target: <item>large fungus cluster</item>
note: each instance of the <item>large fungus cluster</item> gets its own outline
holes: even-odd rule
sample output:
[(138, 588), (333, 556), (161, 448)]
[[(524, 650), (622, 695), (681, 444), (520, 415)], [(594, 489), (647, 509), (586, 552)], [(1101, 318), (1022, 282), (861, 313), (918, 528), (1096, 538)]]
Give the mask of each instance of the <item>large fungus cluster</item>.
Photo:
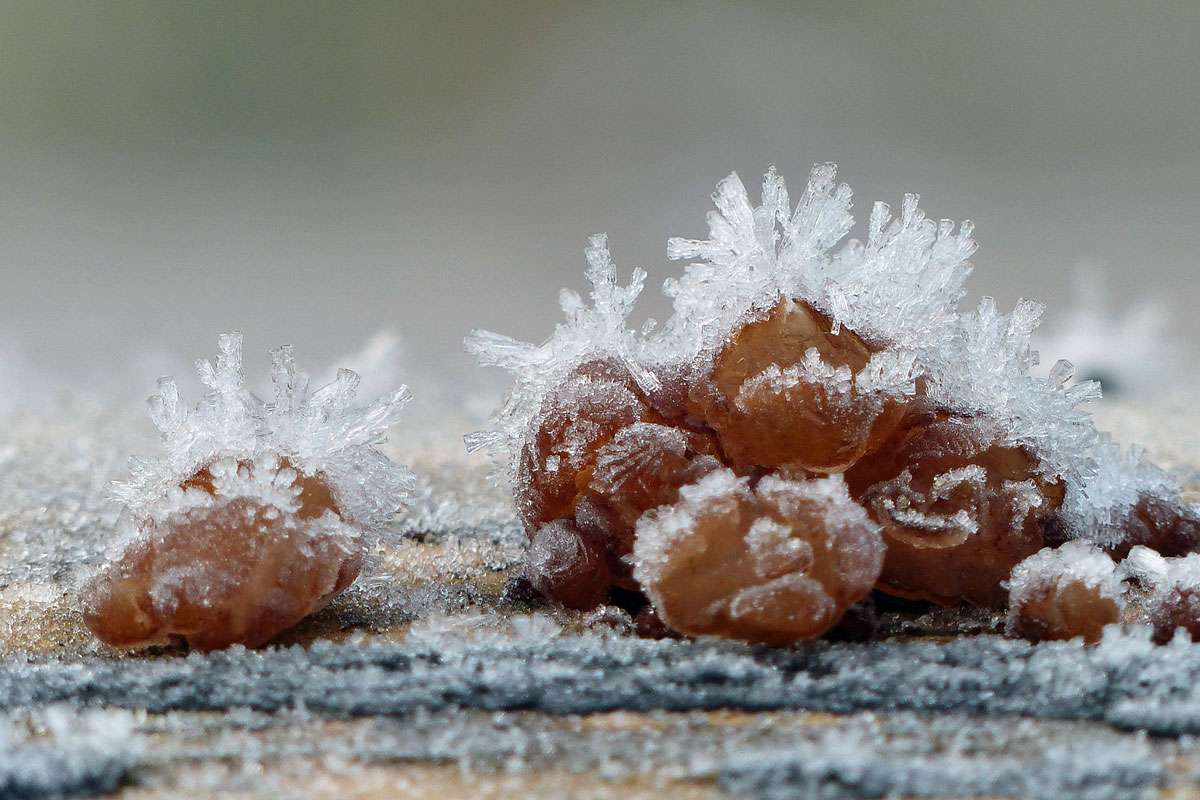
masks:
[(395, 511), (413, 482), (407, 470), (392, 463), (374, 448), (409, 397), (404, 387), (363, 408), (354, 405), (358, 375), (343, 369), (332, 383), (310, 392), (306, 376), (296, 370), (290, 347), (274, 350), (273, 397), (267, 402), (247, 389), (242, 370), (241, 335), (229, 334), (221, 338), (217, 363), (201, 362), (198, 372), (209, 392), (192, 408), (181, 403), (175, 382), (164, 378), (150, 401), (152, 417), (162, 435), (165, 452), (161, 458), (133, 460), (131, 481), (118, 486), (126, 535), (113, 559), (90, 578), (83, 591), (84, 621), (97, 637), (113, 646), (131, 648), (182, 640), (194, 648), (208, 650), (235, 644), (258, 646), (323, 607), (357, 578), (371, 533)]
[[(873, 589), (904, 598), (1005, 608), (1013, 579), (1010, 631), (1033, 638), (1096, 638), (1104, 624), (1121, 620), (1132, 580), (1116, 576), (1116, 560), (1148, 549), (1174, 559), (1200, 544), (1200, 517), (1182, 501), (1171, 477), (1136, 457), (1123, 456), (1078, 406), (1099, 395), (1094, 383), (1070, 384), (1071, 364), (1058, 363), (1047, 380), (1030, 374), (1038, 356), (1028, 345), (1042, 308), (1025, 300), (1005, 315), (987, 298), (973, 311), (958, 310), (975, 245), (970, 224), (927, 220), (910, 194), (895, 218), (884, 203), (873, 206), (865, 242), (840, 243), (853, 226), (850, 189), (836, 183), (833, 165), (818, 165), (795, 206), (774, 170), (765, 176), (761, 205), (753, 205), (736, 174), (718, 184), (707, 241), (671, 239), (668, 254), (691, 262), (681, 277), (664, 284), (675, 311), (663, 325), (632, 332), (626, 322), (645, 280), (639, 269), (628, 286), (618, 286), (604, 236), (593, 237), (587, 251), (592, 304), (566, 290), (560, 300), (567, 319), (543, 345), (531, 345), (486, 332), (472, 334), (467, 347), (484, 362), (514, 372), (516, 384), (488, 430), (469, 436), (469, 446), (492, 448), (505, 458), (519, 512), (530, 538), (527, 577), (551, 600), (582, 610), (610, 601), (653, 615), (678, 632), (781, 644), (821, 636)], [(1200, 598), (1179, 570), (1165, 567), (1143, 605), (1156, 625), (1200, 628)]]

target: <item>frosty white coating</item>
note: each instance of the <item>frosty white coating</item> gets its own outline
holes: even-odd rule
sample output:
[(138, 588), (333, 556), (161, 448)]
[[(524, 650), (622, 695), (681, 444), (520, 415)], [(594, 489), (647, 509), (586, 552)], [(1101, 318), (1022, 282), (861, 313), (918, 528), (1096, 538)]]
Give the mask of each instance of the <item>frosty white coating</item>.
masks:
[[(1099, 435), (1079, 404), (1099, 397), (1099, 385), (1091, 381), (1067, 387), (1061, 370), (1051, 382), (1029, 373), (1039, 359), (1029, 341), (1043, 311), (1039, 304), (1022, 300), (1010, 315), (1002, 314), (988, 297), (972, 312), (959, 312), (975, 246), (972, 223), (932, 222), (917, 208), (918, 195), (906, 195), (899, 218), (893, 218), (887, 203), (873, 205), (866, 243), (853, 240), (835, 248), (852, 226), (849, 186), (835, 183), (834, 165), (816, 165), (799, 203), (791, 208), (785, 183), (772, 169), (764, 178), (761, 205), (754, 207), (736, 174), (719, 183), (708, 219), (710, 238), (704, 241), (671, 239), (667, 251), (672, 258), (701, 258), (665, 288), (674, 299), (675, 312), (652, 347), (661, 358), (673, 351), (685, 363), (704, 364), (746, 320), (766, 312), (781, 297), (801, 299), (881, 349), (868, 368), (873, 383), (899, 396), (920, 376), (926, 395), (939, 406), (967, 415), (1001, 441), (1034, 449), (1047, 476), (1083, 481), (1094, 472), (1092, 452)], [(847, 378), (830, 371), (828, 383), (835, 392)]]
[(1072, 525), (1072, 534), (1102, 546), (1112, 546), (1125, 538), (1125, 525), (1139, 496), (1179, 499), (1182, 483), (1180, 478), (1150, 462), (1140, 448), (1134, 447), (1124, 450), (1111, 440), (1107, 434), (1099, 434), (1091, 452), (1094, 471), (1083, 479), (1068, 483), (1062, 510), (1062, 518)]
[(1139, 545), (1132, 548), (1120, 566), (1123, 576), (1138, 583), (1142, 586), (1151, 588), (1167, 584), (1170, 568), (1166, 559), (1156, 551), (1146, 546)]
[(1176, 590), (1193, 590), (1200, 585), (1200, 553), (1193, 553), (1179, 557), (1163, 557), (1149, 548), (1139, 546), (1132, 549), (1122, 566), (1128, 576), (1139, 581), (1141, 585), (1158, 595), (1165, 595)]
[(708, 474), (695, 483), (681, 488), (679, 502), (647, 514), (638, 523), (638, 535), (635, 540), (634, 561), (634, 576), (642, 587), (650, 587), (669, 562), (669, 555), (681, 539), (691, 536), (695, 526), (695, 515), (703, 510), (715, 511), (734, 506), (738, 497), (749, 494), (749, 479), (737, 476), (730, 469), (718, 469)]
[[(268, 402), (247, 389), (242, 366), (242, 335), (234, 332), (220, 336), (217, 361), (200, 360), (196, 367), (208, 392), (192, 406), (182, 402), (174, 379), (159, 379), (159, 393), (149, 398), (151, 417), (160, 432), (165, 452), (156, 458), (132, 457), (129, 480), (115, 484), (114, 495), (136, 519), (159, 519), (186, 508), (189, 502), (178, 485), (212, 463), (284, 459), (305, 476), (321, 475), (337, 501), (339, 514), (346, 522), (371, 527), (393, 515), (415, 483), (412, 473), (375, 450), (411, 396), (403, 385), (366, 406), (354, 405), (359, 376), (351, 370), (340, 370), (334, 381), (310, 392), (307, 375), (297, 371), (290, 345), (273, 350), (273, 395)], [(263, 499), (274, 502), (272, 485), (262, 485)], [(254, 486), (235, 487), (232, 481), (227, 488), (243, 494)]]

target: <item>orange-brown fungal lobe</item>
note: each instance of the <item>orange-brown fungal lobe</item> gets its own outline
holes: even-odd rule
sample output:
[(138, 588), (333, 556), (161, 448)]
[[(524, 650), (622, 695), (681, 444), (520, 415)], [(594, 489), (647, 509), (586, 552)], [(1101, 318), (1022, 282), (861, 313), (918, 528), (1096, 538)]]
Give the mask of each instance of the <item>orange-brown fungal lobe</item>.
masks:
[(235, 470), (241, 479), (273, 484), (291, 503), (252, 496), (223, 496), (210, 464), (179, 485), (194, 500), (161, 518), (145, 520), (139, 527), (138, 538), (89, 581), (84, 591), (84, 621), (98, 638), (115, 647), (136, 648), (182, 639), (195, 649), (210, 650), (236, 644), (259, 646), (326, 605), (358, 576), (363, 556), (361, 536), (341, 522), (332, 490), (319, 476), (301, 476), (285, 461), (270, 465), (247, 461), (220, 463), (224, 470)]
[(403, 386), (365, 405), (357, 396), (358, 375), (341, 369), (330, 383), (315, 389), (297, 368), (290, 345), (272, 350), (271, 400), (264, 400), (245, 385), (241, 334), (220, 335), (216, 360), (198, 362), (199, 377), (209, 391), (193, 404), (183, 402), (174, 379), (160, 378), (158, 393), (149, 398), (151, 418), (161, 435), (163, 454), (141, 459), (129, 480), (115, 485), (114, 495), (125, 507), (121, 525), (130, 538), (116, 558), (99, 569), (84, 586), (81, 597), (84, 620), (97, 637), (114, 646), (130, 648), (180, 641), (205, 650), (236, 644), (259, 646), (324, 606), (358, 576), (368, 537), (396, 511), (413, 485), (413, 475), (375, 449), (410, 397)]
[(1159, 553), (1145, 546), (1134, 546), (1121, 564), (1127, 584), (1127, 616), (1131, 621), (1142, 622), (1151, 625), (1153, 641), (1164, 645), (1177, 635), (1179, 629), (1193, 641), (1200, 642), (1200, 554), (1194, 553), (1179, 557), (1164, 557)]
[(818, 637), (834, 626), (849, 607), (866, 596), (878, 575), (884, 552), (876, 528), (862, 509), (850, 500), (839, 477), (798, 482), (768, 475), (754, 487), (728, 469), (716, 471), (681, 491), (678, 503), (651, 511), (640, 520), (635, 545), (635, 575), (663, 621), (673, 630), (690, 635), (711, 635), (776, 645)]
[[(269, 466), (267, 470), (274, 470), (275, 477), (291, 478), (291, 485), (299, 503), (299, 508), (294, 512), (296, 517), (306, 519), (320, 517), (327, 511), (341, 515), (331, 488), (322, 476), (309, 477), (297, 470), (287, 458), (281, 458), (276, 465)], [(181, 490), (198, 489), (213, 498), (218, 493), (211, 465), (200, 468), (194, 475), (179, 484)], [(260, 466), (249, 460), (236, 461), (236, 469), (241, 473), (252, 477)]]
[(1076, 579), (1062, 583), (1052, 583), (1013, 604), (1010, 609), (1014, 622), (1010, 628), (1013, 634), (1034, 642), (1046, 640), (1064, 640), (1080, 637), (1088, 644), (1095, 644), (1100, 640), (1105, 626), (1119, 622), (1121, 616), (1119, 604), (1113, 599), (1105, 596), (1096, 588)]
[(1100, 642), (1105, 626), (1121, 622), (1126, 604), (1122, 577), (1115, 562), (1098, 547), (1081, 541), (1071, 541), (1056, 549), (1045, 548), (1016, 566), (1009, 581), (1010, 601), (1006, 630), (1008, 634), (1032, 641), (1082, 639), (1087, 645)]
[(1156, 597), (1146, 616), (1153, 630), (1153, 639), (1156, 643), (1165, 644), (1177, 635), (1179, 628), (1194, 642), (1200, 642), (1200, 585), (1177, 585), (1164, 591)]
[[(831, 319), (802, 302), (783, 298), (765, 318), (748, 323), (737, 331), (717, 355), (709, 378), (692, 388), (692, 412), (715, 430), (731, 467), (739, 468), (758, 467), (771, 469), (783, 467), (820, 473), (833, 473), (846, 469), (888, 433), (898, 420), (899, 410), (894, 403), (861, 396), (852, 379), (866, 367), (873, 351), (859, 336), (844, 328), (835, 333)], [(817, 381), (813, 373), (817, 368), (829, 371), (831, 376)], [(841, 384), (835, 391), (830, 384)], [(842, 370), (840, 377), (831, 373)]]
[[(572, 569), (572, 574), (584, 569), (585, 564), (598, 571), (594, 583), (598, 587), (602, 576), (608, 583), (625, 589), (637, 590), (626, 558), (632, 551), (636, 522), (646, 510), (675, 501), (680, 487), (697, 479), (721, 465), (712, 455), (713, 447), (710, 436), (654, 423), (635, 423), (618, 431), (596, 454), (592, 466), (577, 474), (577, 483), (583, 487), (575, 498), (573, 514), (542, 526), (535, 534), (533, 547), (540, 553), (545, 549), (536, 544), (549, 526), (564, 523), (587, 540), (587, 549), (595, 551), (594, 556)], [(552, 587), (565, 580), (561, 575), (538, 576), (543, 564), (563, 562), (562, 557), (548, 562), (540, 555), (533, 557), (532, 552), (527, 568), (530, 579), (549, 597), (571, 607), (592, 608), (604, 599), (604, 591), (581, 593), (572, 590), (570, 599), (563, 599), (559, 590), (543, 587), (541, 581)], [(594, 602), (587, 606), (581, 598), (594, 596)], [(555, 539), (563, 538), (556, 527)]]
[(601, 604), (613, 582), (609, 566), (609, 555), (603, 544), (595, 535), (582, 531), (570, 520), (556, 520), (542, 526), (533, 537), (526, 558), (526, 574), (534, 588), (549, 600), (576, 610), (589, 610)]
[(893, 595), (951, 605), (964, 601), (984, 606), (1002, 608), (1008, 598), (1002, 584), (1016, 564), (1041, 549), (1045, 543), (1044, 528), (1062, 503), (1062, 487), (1039, 476), (1037, 459), (1022, 448), (988, 442), (971, 420), (943, 413), (913, 409), (880, 451), (863, 459), (845, 474), (850, 490), (880, 525), (887, 552), (878, 588)]
[(1200, 551), (1200, 518), (1195, 509), (1186, 506), (1179, 502), (1149, 495), (1141, 495), (1126, 518), (1124, 526), (1124, 538), (1110, 549), (1115, 558), (1124, 558), (1133, 547), (1140, 545), (1148, 547), (1164, 556), (1181, 556)]
[[(563, 292), (564, 323), (540, 346), (478, 331), (467, 344), (485, 363), (507, 367), (518, 379), (504, 407), (471, 442), (501, 450), (514, 466), (515, 500), (530, 537), (548, 525), (576, 564), (595, 565), (564, 572), (575, 582), (586, 573), (588, 591), (551, 590), (580, 606), (639, 590), (650, 599), (655, 617), (676, 632), (783, 644), (823, 634), (873, 587), (896, 597), (999, 608), (1009, 600), (1005, 583), (1016, 566), (1045, 548), (1082, 535), (1104, 542), (1118, 556), (1141, 544), (1174, 556), (1200, 549), (1200, 514), (1183, 507), (1168, 475), (1136, 458), (1126, 459), (1078, 406), (1097, 395), (1087, 382), (1069, 384), (1070, 363), (1059, 363), (1045, 380), (1030, 375), (1037, 358), (1030, 341), (1041, 309), (1024, 301), (1006, 315), (988, 298), (971, 312), (959, 308), (975, 246), (969, 225), (927, 219), (909, 194), (896, 217), (884, 203), (873, 208), (865, 241), (834, 246), (852, 227), (849, 188), (835, 183), (833, 165), (818, 165), (798, 202), (772, 170), (764, 177), (761, 204), (754, 204), (736, 174), (719, 183), (707, 239), (672, 238), (667, 248), (673, 258), (694, 260), (681, 276), (665, 285), (675, 310), (664, 326), (630, 330), (629, 319), (646, 275), (639, 271), (621, 286), (604, 237), (594, 237), (587, 251), (591, 304), (573, 292)], [(1013, 632), (1033, 638), (1096, 637), (1121, 603), (1063, 569), (1064, 578), (1030, 588), (1014, 609)], [(862, 622), (833, 635), (871, 636), (867, 606), (855, 612)]]
[(535, 431), (521, 450), (515, 478), (516, 503), (518, 511), (531, 537), (543, 523), (572, 516), (576, 501), (600, 449), (621, 429), (636, 422), (661, 421), (624, 368), (612, 362), (592, 361), (579, 366), (558, 389), (545, 398)]
[(521, 452), (516, 479), (516, 503), (533, 544), (526, 568), (530, 580), (550, 599), (570, 607), (586, 610), (600, 604), (611, 586), (637, 590), (625, 558), (632, 550), (635, 524), (644, 511), (675, 500), (680, 486), (692, 482), (718, 466), (716, 442), (710, 433), (671, 425), (636, 384), (625, 367), (614, 361), (585, 361), (544, 402), (535, 432)]
[(579, 523), (604, 535), (616, 555), (624, 556), (631, 552), (636, 523), (645, 511), (676, 501), (680, 487), (697, 480), (722, 465), (716, 457), (716, 446), (711, 435), (653, 423), (636, 423), (620, 430), (598, 453), (592, 469), (580, 476), (587, 481), (583, 499), (576, 512)]

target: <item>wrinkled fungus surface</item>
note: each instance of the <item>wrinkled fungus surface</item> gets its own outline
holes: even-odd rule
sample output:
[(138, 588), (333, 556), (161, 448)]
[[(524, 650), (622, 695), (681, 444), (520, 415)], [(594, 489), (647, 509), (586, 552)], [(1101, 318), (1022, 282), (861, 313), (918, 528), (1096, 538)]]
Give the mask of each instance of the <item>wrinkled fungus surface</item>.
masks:
[(267, 403), (246, 390), (241, 370), (240, 336), (223, 336), (218, 364), (203, 363), (200, 372), (210, 392), (191, 409), (180, 404), (173, 381), (164, 381), (150, 405), (167, 449), (160, 459), (135, 461), (132, 481), (117, 488), (125, 507), (126, 540), (113, 559), (89, 579), (82, 590), (84, 621), (97, 637), (115, 647), (133, 648), (182, 640), (195, 649), (210, 650), (237, 644), (259, 646), (323, 607), (358, 576), (369, 535), (396, 509), (412, 479), (405, 470), (390, 463), (373, 448), (408, 397), (402, 389), (363, 409), (352, 406), (358, 376), (344, 370), (334, 383), (308, 393), (306, 377), (296, 371), (289, 348), (275, 351), (275, 397)]
[(1071, 541), (1056, 549), (1045, 549), (1021, 563), (1013, 572), (1009, 585), (1011, 595), (1007, 627), (1008, 633), (1034, 641), (1070, 639), (1080, 637), (1088, 644), (1099, 643), (1105, 626), (1120, 622), (1125, 603), (1121, 575), (1115, 563), (1099, 549), (1084, 542)]
[[(303, 477), (288, 467), (220, 462), (204, 469), (180, 488), (207, 494), (211, 501), (142, 525), (141, 535), (85, 587), (85, 622), (96, 635), (110, 645), (126, 648), (168, 643), (177, 636), (194, 648), (211, 650), (238, 643), (256, 647), (323, 607), (357, 577), (362, 561), (363, 534), (342, 523), (329, 487), (319, 479)], [(244, 481), (257, 479), (263, 471), (279, 499), (221, 495), (212, 476), (212, 468), (237, 470)]]
[(1015, 565), (1044, 547), (1044, 525), (1057, 511), (1062, 499), (1062, 488), (1039, 475), (1036, 460), (1027, 449), (986, 440), (972, 420), (915, 407), (876, 452), (861, 460), (846, 474), (853, 492), (881, 525), (888, 553), (879, 588), (894, 595), (951, 605), (964, 600), (983, 606), (1003, 607), (1006, 597), (1002, 584)]
[[(1006, 315), (987, 297), (972, 311), (959, 309), (975, 248), (972, 225), (927, 219), (909, 194), (896, 215), (882, 202), (872, 207), (865, 240), (839, 244), (853, 226), (850, 188), (836, 182), (833, 165), (817, 165), (796, 202), (773, 169), (764, 179), (760, 205), (754, 205), (736, 174), (718, 184), (707, 240), (671, 239), (667, 254), (690, 261), (682, 276), (664, 283), (674, 311), (667, 321), (634, 331), (626, 323), (647, 276), (640, 269), (621, 287), (604, 236), (593, 237), (586, 251), (592, 303), (564, 290), (565, 322), (540, 346), (478, 331), (467, 342), (483, 363), (511, 370), (517, 381), (489, 429), (467, 437), (470, 447), (487, 447), (501, 455), (531, 541), (528, 578), (550, 598), (576, 609), (613, 601), (613, 592), (642, 592), (659, 620), (678, 632), (784, 644), (823, 635), (871, 588), (907, 599), (1004, 608), (1019, 587), (1010, 614), (1009, 632), (1035, 639), (1084, 637), (1090, 643), (1123, 614), (1121, 580), (1079, 579), (1075, 562), (1124, 557), (1138, 545), (1180, 557), (1200, 546), (1200, 515), (1183, 501), (1177, 479), (1099, 433), (1082, 405), (1100, 395), (1095, 382), (1070, 383), (1072, 365), (1060, 360), (1045, 379), (1032, 371), (1039, 359), (1029, 343), (1043, 309), (1025, 300)], [(1194, 604), (1189, 583), (1140, 615), (1187, 628)]]
[(748, 478), (737, 478), (731, 470), (721, 470), (682, 490), (679, 502), (660, 507), (641, 518), (635, 548), (636, 576), (663, 620), (672, 629), (690, 635), (715, 635), (776, 644), (811, 638), (830, 629), (850, 606), (867, 596), (879, 573), (884, 551), (876, 527), (861, 507), (851, 501), (840, 477), (798, 481), (768, 475), (751, 488)]
[(1200, 554), (1194, 553), (1179, 557), (1165, 557), (1146, 546), (1135, 546), (1122, 564), (1127, 583), (1126, 596), (1134, 618), (1151, 625), (1154, 642), (1164, 644), (1180, 633), (1194, 641), (1200, 641)]

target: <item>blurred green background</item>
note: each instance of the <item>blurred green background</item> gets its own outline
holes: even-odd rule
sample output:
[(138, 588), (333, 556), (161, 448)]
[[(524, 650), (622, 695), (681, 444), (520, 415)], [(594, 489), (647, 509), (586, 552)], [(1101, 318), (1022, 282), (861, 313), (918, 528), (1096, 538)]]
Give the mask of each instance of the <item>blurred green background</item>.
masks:
[(323, 363), (387, 326), (404, 335), (411, 360), (451, 379), (471, 372), (460, 339), (473, 326), (540, 340), (558, 319), (557, 288), (582, 286), (582, 248), (588, 233), (607, 231), (622, 270), (643, 264), (651, 273), (647, 312), (662, 313), (657, 283), (680, 268), (664, 259), (667, 235), (701, 235), (711, 187), (733, 169), (752, 186), (770, 163), (799, 185), (813, 161), (836, 161), (855, 190), (861, 217), (873, 201), (919, 191), (929, 215), (975, 219), (981, 244), (972, 288), (1006, 303), (1027, 295), (1063, 306), (1071, 292), (1071, 266), (1084, 259), (1106, 264), (1118, 301), (1155, 293), (1172, 303), (1178, 337), (1199, 334), (1197, 255), (1200, 250), (1200, 2), (993, 2), (761, 3), (7, 2), (0, 4), (0, 271), (0, 336), (53, 370), (86, 377), (140, 349), (161, 347), (189, 358), (212, 353), (217, 331), (241, 328), (257, 364), (275, 343), (293, 342), (305, 363)]

